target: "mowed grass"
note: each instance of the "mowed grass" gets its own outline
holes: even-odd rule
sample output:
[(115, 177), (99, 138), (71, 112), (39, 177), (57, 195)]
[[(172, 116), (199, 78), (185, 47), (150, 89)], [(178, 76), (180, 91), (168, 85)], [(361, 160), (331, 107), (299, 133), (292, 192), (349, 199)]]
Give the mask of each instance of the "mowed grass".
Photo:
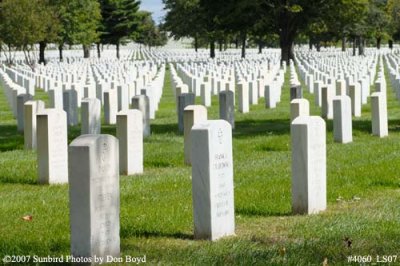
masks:
[[(183, 136), (178, 132), (174, 98), (170, 84), (169, 72), (167, 72), (163, 94), (156, 120), (152, 121), (152, 135), (144, 140), (144, 158), (145, 174), (137, 176), (120, 176), (121, 198), (121, 256), (146, 256), (147, 263), (173, 265), (218, 265), (227, 264), (250, 265), (321, 265), (325, 259), (332, 265), (348, 265), (348, 255), (371, 255), (374, 261), (377, 255), (397, 255), (400, 263), (400, 108), (388, 81), (388, 104), (390, 131), (390, 137), (380, 139), (371, 135), (370, 104), (363, 106), (363, 117), (353, 120), (354, 143), (344, 145), (333, 142), (332, 121), (327, 122), (328, 210), (318, 215), (302, 216), (291, 214), (291, 161), (289, 87), (285, 84), (281, 101), (275, 109), (265, 109), (263, 98), (246, 114), (236, 113), (236, 127), (233, 134), (236, 236), (213, 242), (193, 240), (193, 231), (191, 184), (191, 167), (183, 165)], [(0, 92), (0, 259), (6, 255), (20, 255), (57, 256), (70, 254), (70, 238), (68, 196), (68, 185), (45, 186), (37, 184), (36, 151), (23, 151), (23, 136), (17, 133), (16, 124), (2, 90)], [(212, 106), (209, 110), (209, 119), (218, 119), (218, 99), (213, 95)], [(310, 101), (312, 115), (320, 115), (320, 109), (315, 107), (312, 94), (304, 93)], [(69, 143), (80, 134), (80, 127), (71, 127), (69, 135)], [(115, 135), (115, 126), (102, 126), (102, 133)], [(47, 100), (44, 93), (40, 91), (35, 98)], [(21, 217), (32, 214), (32, 221), (25, 221)]]

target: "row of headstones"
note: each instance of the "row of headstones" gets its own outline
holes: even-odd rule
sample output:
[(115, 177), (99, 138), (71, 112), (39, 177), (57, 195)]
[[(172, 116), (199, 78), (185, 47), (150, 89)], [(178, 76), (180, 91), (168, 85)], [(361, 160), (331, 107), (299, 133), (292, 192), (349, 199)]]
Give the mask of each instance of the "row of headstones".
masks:
[[(334, 131), (334, 141), (342, 143), (347, 143), (352, 142), (352, 116), (357, 117), (361, 117), (361, 94), (358, 86), (350, 85), (350, 96), (346, 95), (346, 93), (343, 82), (339, 82), (336, 91), (336, 96), (331, 94), (332, 90), (327, 86), (321, 87), (321, 117), (328, 119), (333, 119)], [(370, 97), (371, 101), (371, 110), (372, 134), (381, 137), (388, 136), (387, 100), (386, 89), (386, 83), (383, 72), (383, 67), (380, 68), (375, 88), (376, 92), (372, 93)], [(293, 120), (300, 115), (309, 115), (309, 103), (306, 99), (302, 99), (302, 90), (301, 86), (291, 87), (291, 120)]]
[[(54, 92), (62, 92), (59, 90), (49, 90), (50, 100), (50, 108), (63, 109), (67, 112), (67, 117), (68, 125), (78, 125), (78, 108), (85, 99), (90, 98), (95, 98), (95, 95), (90, 94), (87, 90), (83, 93), (84, 98), (78, 96), (79, 88), (72, 86), (71, 90), (65, 90), (62, 94)], [(152, 82), (152, 86), (141, 90), (141, 95), (150, 95), (150, 97), (133, 97), (132, 104), (133, 108), (140, 109), (145, 113), (144, 121), (146, 130), (145, 131), (146, 136), (150, 134), (149, 127), (149, 119), (154, 117), (161, 97), (163, 80), (164, 80), (165, 70), (161, 69), (159, 73)], [(96, 95), (103, 95), (105, 124), (116, 124), (116, 115), (118, 111), (129, 109), (129, 102), (128, 100), (126, 86), (119, 85), (117, 88), (110, 88), (102, 93), (102, 87), (98, 88), (101, 92)], [(23, 106), (25, 102), (32, 99), (32, 95), (26, 94), (23, 88), (13, 83), (8, 76), (2, 73), (0, 79), (6, 93), (8, 99), (17, 118), (18, 124), (18, 131), (22, 132), (24, 124)], [(83, 120), (86, 116), (82, 114), (82, 124), (85, 125), (85, 121)], [(100, 104), (101, 108), (101, 102), (99, 98)], [(146, 108), (149, 109), (147, 113)]]
[[(352, 104), (352, 112), (355, 117), (361, 117), (361, 105), (367, 103), (367, 99), (370, 93), (369, 90), (369, 81), (361, 80), (356, 83), (349, 83), (347, 84), (345, 80), (337, 80), (335, 84), (333, 83), (333, 79), (329, 78), (325, 86), (323, 83), (324, 82), (316, 80), (312, 85), (310, 79), (308, 88), (309, 92), (315, 94), (315, 104), (320, 107), (321, 107), (322, 115), (325, 118), (332, 119), (333, 115), (333, 104), (332, 100), (335, 95), (346, 95), (350, 96)], [(376, 92), (382, 92), (386, 100), (386, 82), (384, 76), (383, 65), (381, 61), (380, 64), (377, 81), (375, 82)]]
[(384, 57), (384, 58), (387, 64), (389, 74), (389, 78), (393, 89), (397, 99), (400, 100), (400, 70), (399, 72), (400, 66), (400, 59), (398, 55), (397, 56), (393, 55), (388, 55)]
[[(67, 152), (68, 138), (68, 134), (66, 120), (66, 114), (63, 110), (55, 109), (45, 109), (43, 101), (27, 101), (25, 104), (25, 129), (24, 136), (26, 149), (37, 149), (38, 175), (38, 180), (40, 184), (68, 183), (68, 156)], [(120, 145), (119, 153), (120, 161), (120, 173), (127, 175), (139, 174), (143, 172), (143, 116), (140, 110), (132, 109), (120, 111), (117, 115), (117, 123), (116, 130)], [(82, 112), (85, 122), (82, 126), (82, 135), (96, 135), (100, 134), (99, 103), (98, 99), (86, 99), (84, 103), (84, 108)]]
[[(235, 128), (235, 93), (231, 90), (226, 90), (219, 93), (219, 115), (220, 119), (225, 120), (230, 124), (232, 128)], [(184, 132), (184, 111), (186, 107), (195, 104), (195, 93), (180, 93), (177, 100), (178, 127), (180, 132)], [(265, 86), (266, 108), (276, 108), (276, 103), (280, 101), (280, 86), (274, 88), (268, 85)], [(238, 107), (239, 111), (244, 113), (246, 110), (243, 108), (247, 108), (248, 113), (248, 93), (243, 89), (248, 89), (240, 83), (238, 87), (239, 101), (239, 105)], [(273, 98), (273, 95), (279, 95), (278, 98)]]

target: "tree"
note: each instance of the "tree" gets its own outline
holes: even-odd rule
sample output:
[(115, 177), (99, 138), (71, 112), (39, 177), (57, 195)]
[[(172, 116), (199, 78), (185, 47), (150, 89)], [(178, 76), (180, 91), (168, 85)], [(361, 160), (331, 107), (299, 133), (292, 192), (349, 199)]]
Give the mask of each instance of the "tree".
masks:
[(259, 0), (230, 0), (225, 2), (226, 8), (225, 6), (224, 11), (220, 16), (221, 24), (223, 28), (228, 28), (234, 33), (238, 33), (240, 37), (241, 43), (241, 57), (245, 59), (246, 49), (246, 43), (248, 36), (252, 29), (256, 29), (256, 26), (263, 30), (268, 29), (265, 25), (266, 25), (266, 21), (262, 19), (262, 15), (260, 7), (262, 2)]
[(159, 26), (157, 26), (152, 18), (151, 13), (147, 11), (140, 11), (137, 13), (138, 25), (137, 31), (133, 34), (132, 39), (134, 39), (137, 43), (142, 44), (149, 47), (166, 45), (167, 39), (166, 33), (161, 30)]
[(386, 8), (387, 14), (389, 15), (390, 21), (389, 28), (388, 32), (391, 38), (391, 39), (388, 44), (392, 44), (394, 38), (395, 39), (400, 39), (400, 1), (396, 0), (388, 0)]
[(59, 41), (60, 59), (62, 59), (62, 50), (64, 44), (72, 45), (79, 44), (83, 45), (84, 58), (90, 57), (90, 46), (99, 39), (99, 35), (97, 29), (101, 19), (100, 6), (97, 0), (88, 0), (84, 1), (78, 0), (57, 0), (59, 5), (60, 13), (60, 19), (62, 26), (59, 37)]
[(32, 56), (32, 52), (35, 44), (44, 39), (45, 39), (48, 22), (46, 18), (46, 12), (48, 11), (45, 0), (3, 0), (0, 4), (0, 33), (3, 44), (4, 42), (8, 47), (8, 53), (5, 54), (9, 64), (13, 63), (12, 52), (11, 54), (12, 49), (19, 49), (24, 52), (26, 63), (34, 69), (35, 60)]
[(369, 31), (370, 35), (376, 39), (376, 45), (377, 49), (380, 49), (382, 39), (388, 36), (388, 33), (390, 25), (390, 17), (386, 10), (386, 0), (371, 0), (369, 5), (369, 9), (368, 16), (366, 21)]
[(101, 0), (101, 13), (103, 18), (102, 22), (104, 31), (101, 35), (101, 42), (104, 44), (111, 44), (116, 45), (117, 55), (118, 60), (120, 58), (119, 49), (121, 44), (133, 34), (137, 29), (138, 24), (137, 21), (137, 13), (139, 9), (140, 1), (136, 0)]
[(293, 49), (294, 45), (294, 41), (297, 35), (302, 32), (305, 32), (312, 23), (319, 20), (334, 10), (332, 9), (333, 3), (337, 0), (265, 0), (263, 7), (269, 19), (269, 23), (273, 28), (273, 32), (280, 35), (281, 60), (289, 64), (289, 60), (294, 58), (294, 54)]
[(205, 34), (203, 27), (204, 19), (199, 0), (162, 0), (165, 6), (164, 8), (167, 12), (164, 23), (162, 26), (163, 30), (170, 31), (170, 36), (177, 40), (186, 37), (190, 37), (194, 39), (194, 46), (196, 53), (199, 45), (199, 37)]

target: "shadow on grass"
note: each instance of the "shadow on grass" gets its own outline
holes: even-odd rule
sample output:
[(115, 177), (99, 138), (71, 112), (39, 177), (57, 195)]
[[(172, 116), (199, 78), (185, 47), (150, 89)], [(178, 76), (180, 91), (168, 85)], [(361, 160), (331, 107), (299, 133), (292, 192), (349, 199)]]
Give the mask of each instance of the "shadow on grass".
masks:
[(294, 216), (294, 214), (290, 211), (275, 211), (263, 210), (259, 210), (244, 208), (237, 208), (236, 206), (235, 210), (235, 214), (238, 215), (249, 216), (268, 217), (283, 217)]
[(0, 125), (0, 151), (2, 152), (15, 150), (20, 149), (24, 149), (24, 137), (22, 133), (17, 132), (17, 126), (15, 125)]
[(14, 178), (7, 176), (0, 175), (0, 183), (5, 184), (20, 184), (35, 185), (39, 185), (37, 180), (33, 179), (18, 178)]
[(233, 132), (234, 137), (240, 138), (244, 138), (256, 136), (269, 134), (274, 135), (284, 135), (290, 133), (290, 119), (259, 120), (252, 120), (248, 119), (248, 120), (239, 121), (235, 122), (235, 128)]
[(179, 125), (175, 123), (173, 124), (151, 124), (151, 134), (163, 134), (170, 133), (179, 136), (183, 135), (183, 133), (179, 133), (178, 126)]
[(193, 240), (194, 238), (193, 234), (188, 234), (180, 232), (173, 233), (157, 231), (153, 231), (143, 230), (131, 228), (121, 228), (121, 238), (134, 237), (143, 237), (147, 238), (152, 237), (163, 237), (180, 239), (185, 240)]

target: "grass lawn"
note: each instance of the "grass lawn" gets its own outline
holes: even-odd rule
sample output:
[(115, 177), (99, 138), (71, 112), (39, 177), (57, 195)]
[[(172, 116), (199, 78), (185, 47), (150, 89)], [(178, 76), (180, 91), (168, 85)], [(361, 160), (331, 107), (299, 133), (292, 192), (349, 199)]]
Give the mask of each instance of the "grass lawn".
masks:
[[(332, 121), (327, 122), (327, 134), (328, 210), (318, 215), (304, 216), (291, 215), (291, 162), (288, 72), (281, 102), (276, 109), (265, 109), (263, 99), (246, 114), (236, 113), (236, 128), (233, 133), (234, 177), (235, 192), (236, 236), (214, 242), (193, 240), (192, 202), (191, 195), (191, 168), (183, 164), (183, 137), (178, 131), (174, 99), (170, 85), (169, 71), (167, 71), (163, 96), (156, 120), (152, 121), (152, 135), (144, 141), (144, 158), (145, 174), (138, 176), (120, 176), (121, 198), (121, 256), (146, 256), (146, 261), (151, 264), (184, 265), (234, 264), (249, 265), (321, 265), (325, 259), (332, 265), (348, 265), (348, 255), (371, 255), (374, 263), (377, 255), (398, 255), (397, 261), (400, 265), (400, 107), (388, 82), (389, 138), (380, 139), (371, 135), (370, 104), (363, 106), (363, 117), (353, 120), (353, 143), (344, 145), (333, 142)], [(69, 255), (70, 249), (69, 211), (68, 204), (68, 185), (37, 185), (37, 173), (36, 152), (23, 150), (23, 136), (17, 133), (17, 128), (3, 91), (0, 90), (0, 259), (7, 255), (23, 255), (52, 256)], [(218, 119), (218, 99), (213, 95), (212, 106), (209, 110), (209, 119)], [(315, 107), (313, 97), (305, 93), (310, 102), (312, 115), (320, 115), (320, 109)], [(71, 127), (69, 134), (69, 143), (80, 134), (80, 127)], [(115, 135), (115, 126), (102, 126), (102, 133)], [(47, 100), (44, 92), (36, 94), (36, 98)], [(21, 218), (26, 215), (32, 215), (33, 219), (27, 222)]]

